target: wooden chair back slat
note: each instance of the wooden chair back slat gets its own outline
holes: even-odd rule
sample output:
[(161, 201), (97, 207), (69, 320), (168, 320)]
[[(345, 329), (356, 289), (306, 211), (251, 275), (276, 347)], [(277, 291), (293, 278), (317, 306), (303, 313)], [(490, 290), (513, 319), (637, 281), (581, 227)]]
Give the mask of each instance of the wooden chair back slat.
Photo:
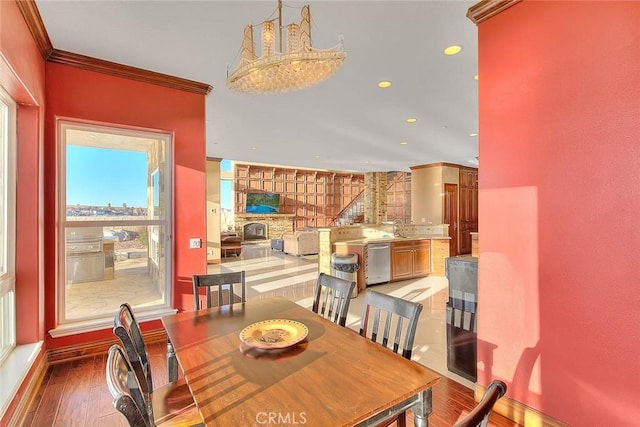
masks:
[[(381, 317), (381, 313), (385, 313), (386, 317), (382, 334), (382, 345), (387, 348), (391, 337), (393, 341), (392, 351), (398, 353), (401, 348), (403, 357), (410, 359), (416, 332), (418, 319), (423, 307), (422, 304), (402, 299), (391, 295), (385, 294), (370, 290), (366, 291), (360, 330), (360, 334), (366, 337), (369, 336), (372, 341), (378, 342)], [(369, 326), (370, 312), (373, 311), (373, 317), (372, 324)], [(392, 338), (391, 327), (395, 320), (395, 327)], [(404, 327), (405, 319), (408, 324)]]
[[(245, 271), (229, 272), (213, 274), (199, 275), (193, 275), (194, 310), (198, 310), (204, 308), (201, 303), (200, 288), (206, 288), (206, 308), (210, 308), (214, 306), (220, 306), (237, 302), (246, 302), (246, 294)], [(215, 305), (213, 299), (213, 292), (217, 291), (217, 300)], [(235, 294), (235, 287), (239, 287), (239, 295)], [(225, 291), (228, 296), (227, 300), (224, 299)]]
[(357, 283), (323, 273), (319, 273), (314, 292), (314, 300), (312, 306), (312, 311), (342, 326), (346, 326), (346, 320), (352, 293)]

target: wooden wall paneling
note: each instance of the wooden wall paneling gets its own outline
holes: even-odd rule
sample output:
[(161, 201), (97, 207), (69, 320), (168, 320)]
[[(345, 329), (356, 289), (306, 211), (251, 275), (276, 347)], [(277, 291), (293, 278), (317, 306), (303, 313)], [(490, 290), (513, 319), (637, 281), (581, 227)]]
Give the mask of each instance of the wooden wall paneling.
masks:
[(334, 172), (267, 167), (265, 166), (236, 164), (235, 175), (236, 213), (245, 213), (246, 191), (262, 191), (275, 192), (281, 194), (280, 214), (295, 214), (294, 224), (296, 228), (330, 226), (333, 218), (362, 191), (364, 185), (363, 175), (345, 174)]
[(235, 168), (236, 174), (236, 178), (246, 178), (248, 173), (248, 170), (245, 168)]

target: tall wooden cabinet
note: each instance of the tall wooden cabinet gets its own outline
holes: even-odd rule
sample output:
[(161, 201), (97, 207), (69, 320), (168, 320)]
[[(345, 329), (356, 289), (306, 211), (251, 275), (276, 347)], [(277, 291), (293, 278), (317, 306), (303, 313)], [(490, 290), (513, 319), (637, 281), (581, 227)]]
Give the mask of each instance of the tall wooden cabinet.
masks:
[(436, 163), (411, 167), (412, 174), (411, 183), (411, 212), (413, 224), (449, 224), (449, 244), (451, 256), (471, 253), (471, 242), (470, 233), (478, 231), (478, 169), (451, 163)]
[(460, 228), (459, 239), (459, 250), (460, 254), (470, 254), (472, 250), (472, 245), (471, 232), (478, 232), (478, 169), (472, 168), (460, 167), (459, 190), (459, 224)]

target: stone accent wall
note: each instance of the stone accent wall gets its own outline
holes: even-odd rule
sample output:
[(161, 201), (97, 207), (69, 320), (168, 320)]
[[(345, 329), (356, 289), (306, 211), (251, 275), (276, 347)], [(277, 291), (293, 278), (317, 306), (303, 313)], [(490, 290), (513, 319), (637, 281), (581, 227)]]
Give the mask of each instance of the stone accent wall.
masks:
[(262, 223), (267, 224), (267, 233), (268, 239), (277, 239), (281, 238), (282, 234), (286, 232), (292, 232), (294, 229), (294, 214), (275, 214), (271, 215), (265, 214), (235, 214), (235, 230), (238, 234), (244, 240), (243, 232), (245, 223)]
[(387, 172), (366, 172), (364, 179), (365, 190), (364, 207), (364, 222), (367, 224), (379, 224), (387, 220)]

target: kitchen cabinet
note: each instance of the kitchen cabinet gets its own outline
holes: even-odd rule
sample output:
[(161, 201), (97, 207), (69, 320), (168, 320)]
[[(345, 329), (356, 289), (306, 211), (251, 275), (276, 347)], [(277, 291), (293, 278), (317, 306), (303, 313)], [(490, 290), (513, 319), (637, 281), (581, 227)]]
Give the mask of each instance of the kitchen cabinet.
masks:
[(471, 232), (478, 232), (478, 170), (474, 168), (461, 167), (459, 180), (460, 182), (460, 190), (459, 203), (460, 215), (459, 222), (460, 226), (459, 249), (459, 254), (469, 254), (472, 250), (472, 245)]
[(445, 238), (440, 239), (431, 239), (431, 274), (437, 276), (445, 276), (445, 270), (446, 258), (448, 258), (450, 254), (449, 251), (449, 239)]
[(476, 257), (480, 256), (479, 255), (479, 250), (478, 233), (476, 232), (471, 232), (472, 246), (471, 252), (471, 256)]
[(391, 245), (391, 280), (403, 280), (415, 277), (426, 276), (431, 272), (430, 266), (431, 262), (430, 253), (430, 240), (426, 239), (424, 240), (394, 241)]

